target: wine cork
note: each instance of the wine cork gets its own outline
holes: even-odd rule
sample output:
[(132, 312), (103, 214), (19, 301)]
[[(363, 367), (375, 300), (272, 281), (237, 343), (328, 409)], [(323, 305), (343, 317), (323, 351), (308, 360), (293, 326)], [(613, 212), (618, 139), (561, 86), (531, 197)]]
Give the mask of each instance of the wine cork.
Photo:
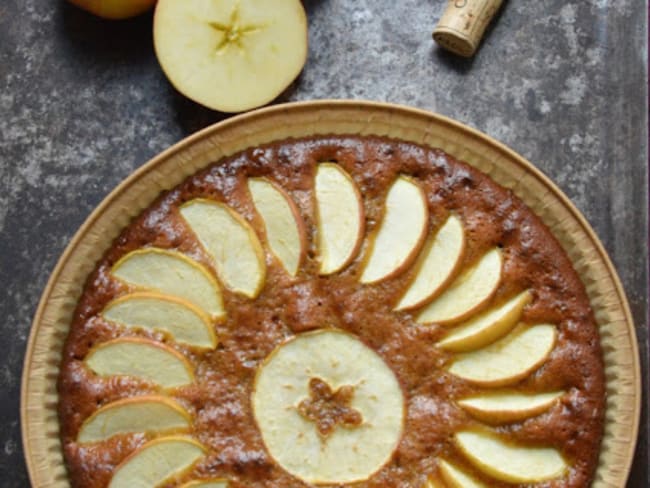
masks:
[(448, 50), (464, 57), (471, 57), (475, 52), (489, 23), (501, 5), (503, 0), (449, 0), (447, 7), (433, 33), (433, 38), (439, 45)]

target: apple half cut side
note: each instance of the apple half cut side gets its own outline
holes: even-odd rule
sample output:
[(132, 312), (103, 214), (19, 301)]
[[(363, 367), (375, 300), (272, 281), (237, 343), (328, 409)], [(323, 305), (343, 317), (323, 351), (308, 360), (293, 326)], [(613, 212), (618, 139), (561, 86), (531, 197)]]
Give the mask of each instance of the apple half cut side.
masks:
[(205, 480), (194, 480), (186, 483), (180, 486), (180, 488), (228, 488), (228, 480), (220, 478), (219, 479)]
[(149, 488), (160, 485), (174, 477), (178, 476), (189, 469), (206, 454), (205, 448), (195, 440), (184, 436), (168, 436), (155, 439), (147, 443), (130, 455), (121, 463), (117, 467), (109, 484), (109, 488)]
[(495, 435), (487, 432), (476, 431), (464, 431), (455, 433), (455, 440), (458, 447), (472, 464), (480, 471), (499, 480), (511, 483), (535, 483), (559, 478), (564, 475), (568, 467), (566, 462), (562, 456), (556, 449), (548, 447), (535, 447), (519, 446), (509, 442), (505, 442)]
[(396, 311), (412, 309), (423, 305), (435, 296), (447, 283), (454, 274), (461, 263), (465, 247), (465, 236), (462, 221), (452, 214), (425, 246), (421, 257), (416, 265), (417, 271), (415, 278), (411, 283), (395, 308)]
[(440, 459), (438, 465), (439, 470), (442, 478), (449, 487), (454, 488), (487, 488), (487, 485), (477, 480), (456, 466), (444, 460)]
[(417, 256), (426, 237), (428, 218), (428, 209), (426, 197), (420, 184), (408, 177), (403, 175), (398, 177), (389, 189), (385, 200), (383, 217), (378, 230), (372, 239), (369, 249), (369, 253), (360, 279), (361, 283), (370, 284), (396, 276), (407, 268)]
[(453, 329), (444, 339), (437, 343), (438, 347), (452, 352), (466, 352), (481, 348), (499, 339), (512, 330), (519, 321), (525, 306), (533, 299), (530, 291), (524, 291), (497, 307), (492, 308), (486, 311)]
[(496, 291), (500, 283), (502, 271), (502, 254), (498, 248), (494, 248), (481, 257), (479, 261), (472, 266), (466, 269), (436, 298), (423, 309), (416, 318), (418, 323), (444, 323), (462, 320), (476, 311), (486, 303)]
[(562, 391), (537, 394), (527, 394), (512, 392), (507, 392), (479, 395), (458, 400), (457, 403), (474, 417), (490, 424), (500, 424), (520, 421), (540, 414), (549, 409), (564, 393)]
[(239, 112), (264, 105), (276, 98), (298, 75), (307, 60), (307, 18), (300, 0), (224, 0), (216, 1), (190, 0), (158, 0), (155, 12), (153, 32), (155, 50), (159, 63), (172, 85), (189, 98), (209, 108), (226, 112)]
[(265, 258), (263, 249), (255, 232), (245, 219), (229, 207), (223, 203), (205, 199), (195, 199), (183, 204), (180, 208), (180, 214), (197, 237), (208, 255), (213, 259), (218, 276), (226, 287), (234, 292), (242, 294), (250, 298), (255, 298), (259, 293), (264, 283), (266, 272)]
[(503, 386), (513, 384), (530, 374), (543, 364), (550, 354), (556, 342), (557, 332), (556, 327), (552, 325), (543, 324), (530, 327), (524, 327), (515, 330), (502, 339), (482, 349), (460, 355), (451, 365), (449, 372), (459, 377), (476, 384), (489, 387)]
[(339, 484), (359, 482), (368, 479), (390, 460), (398, 445), (403, 429), (405, 409), (403, 394), (398, 381), (391, 369), (375, 352), (351, 334), (333, 329), (323, 329), (295, 336), (281, 344), (266, 358), (256, 375), (251, 401), (254, 416), (269, 454), (281, 467), (307, 484)]
[(306, 241), (304, 224), (295, 204), (284, 190), (265, 178), (248, 178), (248, 188), (257, 211), (261, 216), (265, 226), (267, 241), (272, 252), (278, 259), (284, 268), (291, 276), (295, 276), (305, 256)]
[(77, 443), (91, 443), (105, 440), (117, 434), (134, 433), (148, 433), (167, 434), (187, 432), (190, 428), (191, 418), (188, 412), (175, 401), (168, 397), (155, 395), (128, 398), (110, 403), (100, 408), (84, 421), (77, 436)]
[(225, 315), (220, 286), (216, 280), (208, 270), (196, 261), (179, 252), (155, 248), (143, 248), (128, 253), (115, 263), (111, 270), (111, 274), (118, 279), (137, 288), (157, 291), (163, 294), (175, 296), (182, 298), (201, 308), (214, 318), (219, 318)]
[(182, 299), (152, 292), (137, 292), (119, 297), (109, 303), (101, 313), (102, 317), (111, 322), (130, 328), (140, 328), (159, 331), (167, 333), (177, 342), (204, 349), (214, 349), (217, 344), (217, 339), (209, 318), (201, 309)]
[(163, 388), (174, 388), (190, 384), (194, 379), (193, 368), (184, 356), (168, 346), (152, 340), (141, 338), (125, 337), (102, 343), (92, 349), (84, 360), (85, 365), (96, 374), (103, 377), (112, 376), (128, 376), (138, 378), (159, 385)]
[(360, 192), (351, 176), (336, 163), (322, 163), (317, 166), (316, 171), (314, 190), (317, 226), (318, 250), (320, 262), (320, 274), (325, 275), (336, 273), (345, 267), (354, 259), (361, 245), (365, 230), (365, 214)]

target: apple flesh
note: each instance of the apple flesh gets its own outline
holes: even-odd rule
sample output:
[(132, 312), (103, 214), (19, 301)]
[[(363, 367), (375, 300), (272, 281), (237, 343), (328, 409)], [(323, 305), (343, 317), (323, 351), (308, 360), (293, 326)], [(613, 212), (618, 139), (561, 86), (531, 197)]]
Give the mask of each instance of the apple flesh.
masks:
[(457, 327), (441, 341), (437, 345), (443, 349), (455, 352), (466, 352), (480, 348), (489, 344), (502, 337), (513, 329), (518, 322), (525, 307), (532, 299), (530, 292), (524, 291), (497, 307), (492, 308)]
[(317, 166), (315, 179), (314, 192), (316, 211), (318, 246), (318, 250), (320, 262), (320, 274), (325, 275), (336, 273), (348, 265), (355, 257), (361, 245), (365, 229), (364, 220), (364, 210), (361, 195), (354, 181), (348, 173), (335, 163), (322, 163)]
[(416, 264), (417, 271), (416, 275), (397, 305), (394, 310), (406, 310), (422, 306), (435, 296), (446, 285), (448, 281), (455, 273), (461, 262), (465, 247), (465, 238), (462, 223), (458, 217), (451, 215), (435, 235), (433, 239), (426, 245), (420, 262)]
[(360, 281), (367, 284), (373, 283), (393, 277), (405, 270), (414, 261), (421, 247), (426, 236), (428, 217), (428, 210), (426, 198), (420, 185), (415, 180), (401, 175), (391, 186), (386, 197), (382, 222), (369, 247), (369, 254)]
[(510, 442), (505, 442), (495, 435), (490, 433), (477, 431), (462, 431), (455, 434), (455, 440), (458, 447), (473, 465), (482, 472), (499, 480), (511, 483), (535, 483), (555, 479), (563, 476), (567, 469), (567, 464), (560, 453), (555, 448), (519, 446)]
[(129, 328), (139, 328), (159, 331), (167, 333), (177, 342), (204, 349), (214, 349), (217, 344), (217, 339), (208, 316), (202, 311), (187, 301), (175, 297), (149, 292), (137, 292), (117, 298), (108, 304), (101, 313), (102, 317), (107, 320)]
[(501, 279), (502, 269), (502, 257), (501, 252), (498, 248), (494, 248), (481, 257), (478, 262), (464, 271), (435, 299), (422, 310), (416, 320), (420, 323), (441, 323), (454, 322), (465, 318), (475, 312), (489, 300), (498, 288)]
[(301, 0), (215, 0), (207, 2), (203, 0), (158, 0), (154, 18), (154, 46), (159, 63), (170, 82), (185, 96), (209, 108), (226, 112), (240, 112), (267, 104), (279, 95), (298, 75), (305, 64), (307, 53), (307, 19)]
[(96, 374), (103, 377), (112, 376), (128, 376), (138, 378), (159, 385), (164, 388), (174, 388), (189, 384), (194, 380), (193, 369), (185, 357), (170, 347), (148, 339), (141, 338), (125, 337), (102, 343), (91, 350), (84, 360), (87, 367)]
[(118, 465), (108, 486), (110, 488), (150, 488), (154, 486), (158, 486), (190, 469), (194, 464), (206, 454), (206, 450), (202, 445), (190, 438), (182, 436), (168, 436), (155, 439), (147, 443), (126, 458), (122, 463)]
[(68, 0), (73, 4), (93, 14), (106, 19), (118, 20), (133, 17), (141, 14), (152, 8), (157, 0)]
[(215, 479), (213, 480), (196, 480), (183, 484), (180, 488), (228, 488), (228, 481), (224, 479)]
[(479, 385), (491, 387), (513, 384), (530, 374), (543, 364), (550, 354), (555, 344), (557, 333), (555, 326), (543, 324), (526, 328), (516, 329), (504, 338), (482, 349), (460, 355), (458, 359), (449, 367), (449, 372), (468, 381)]
[(500, 424), (519, 421), (538, 415), (547, 410), (562, 396), (564, 392), (555, 392), (536, 394), (527, 394), (506, 392), (482, 395), (478, 395), (460, 400), (457, 403), (474, 417), (490, 424)]
[(178, 297), (186, 300), (205, 311), (214, 318), (222, 317), (225, 313), (219, 284), (207, 269), (194, 260), (179, 252), (155, 248), (145, 248), (130, 252), (121, 258), (111, 269), (111, 274), (120, 280), (138, 289), (154, 290), (164, 294)]
[(439, 469), (442, 478), (449, 487), (456, 488), (487, 488), (485, 484), (472, 477), (459, 468), (446, 461), (441, 459), (438, 464)]
[(189, 430), (191, 422), (189, 414), (176, 402), (168, 397), (153, 395), (129, 398), (110, 403), (100, 408), (84, 421), (77, 436), (77, 441), (81, 443), (88, 443), (102, 441), (118, 434), (133, 433), (141, 432), (145, 433), (168, 434), (185, 432)]
[(265, 280), (266, 270), (264, 251), (258, 238), (251, 226), (239, 214), (223, 203), (205, 199), (194, 199), (182, 205), (180, 211), (182, 217), (197, 237), (205, 250), (214, 262), (217, 274), (225, 286), (233, 292), (240, 293), (250, 298), (255, 298), (260, 292)]
[(269, 247), (287, 272), (292, 276), (296, 276), (299, 266), (304, 258), (306, 243), (304, 224), (296, 206), (287, 193), (275, 184), (264, 178), (249, 178), (248, 183), (248, 188), (257, 211), (264, 221), (267, 240)]

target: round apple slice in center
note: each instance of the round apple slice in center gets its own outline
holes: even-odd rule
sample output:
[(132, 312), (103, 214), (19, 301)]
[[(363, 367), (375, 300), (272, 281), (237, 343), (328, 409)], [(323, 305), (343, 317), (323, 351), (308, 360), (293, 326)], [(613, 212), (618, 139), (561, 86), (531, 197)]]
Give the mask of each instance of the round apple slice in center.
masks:
[(228, 289), (254, 299), (263, 287), (266, 274), (266, 267), (263, 249), (253, 229), (240, 215), (223, 203), (205, 199), (194, 199), (182, 205), (180, 209), (180, 213), (191, 229), (198, 238), (206, 252), (212, 257), (219, 277)]
[(391, 186), (386, 197), (382, 222), (369, 247), (369, 254), (360, 279), (361, 283), (372, 283), (395, 276), (408, 267), (416, 257), (423, 243), (427, 231), (428, 211), (426, 198), (420, 185), (414, 180), (405, 176), (400, 176)]
[(390, 459), (400, 439), (404, 420), (404, 398), (398, 382), (393, 372), (376, 353), (350, 334), (335, 330), (321, 330), (296, 336), (276, 348), (266, 359), (257, 372), (252, 397), (253, 412), (268, 451), (278, 464), (290, 473), (307, 483), (324, 484), (351, 483), (368, 479)]

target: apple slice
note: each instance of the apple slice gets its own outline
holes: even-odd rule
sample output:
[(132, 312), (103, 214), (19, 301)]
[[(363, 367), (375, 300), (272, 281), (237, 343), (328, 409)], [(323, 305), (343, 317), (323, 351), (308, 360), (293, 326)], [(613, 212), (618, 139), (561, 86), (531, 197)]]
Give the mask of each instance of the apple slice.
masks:
[(201, 348), (214, 349), (217, 344), (217, 339), (208, 316), (201, 310), (185, 300), (152, 292), (138, 292), (122, 296), (110, 302), (101, 313), (102, 317), (107, 320), (129, 328), (139, 328), (163, 331), (171, 335), (175, 341)]
[(219, 285), (210, 272), (197, 262), (182, 253), (155, 248), (144, 248), (129, 253), (122, 257), (112, 268), (111, 272), (115, 277), (136, 287), (153, 290), (182, 298), (201, 308), (213, 317), (222, 317), (225, 313)]
[(557, 334), (556, 328), (552, 325), (542, 324), (514, 331), (504, 338), (482, 349), (461, 355), (449, 368), (449, 372), (468, 381), (481, 385), (490, 387), (514, 384), (534, 371), (545, 362), (555, 345)]
[(461, 220), (452, 214), (426, 246), (421, 259), (417, 266), (418, 270), (414, 280), (410, 283), (409, 287), (396, 306), (394, 310), (406, 310), (421, 306), (437, 294), (453, 275), (461, 262), (465, 247), (465, 236)]
[(206, 454), (205, 448), (193, 439), (182, 436), (168, 436), (155, 439), (147, 443), (126, 458), (122, 463), (118, 465), (109, 484), (109, 488), (150, 488), (154, 486), (158, 486), (190, 469), (196, 462)]
[(304, 9), (299, 0), (223, 0), (217, 1), (191, 0), (159, 0), (155, 12), (153, 32), (155, 51), (161, 67), (172, 84), (184, 95), (209, 108), (226, 112), (239, 112), (264, 105), (276, 98), (297, 76), (305, 64), (307, 53), (307, 21)]
[(304, 224), (296, 206), (284, 190), (265, 178), (248, 178), (248, 187), (257, 211), (261, 216), (265, 226), (267, 240), (272, 252), (291, 276), (295, 276), (304, 257), (306, 244)]
[(495, 435), (486, 432), (464, 431), (456, 433), (455, 439), (458, 446), (472, 464), (481, 471), (499, 480), (514, 483), (535, 483), (558, 478), (563, 476), (568, 468), (567, 464), (559, 452), (555, 449), (547, 447), (526, 447), (503, 441)]
[(441, 459), (438, 464), (441, 475), (447, 485), (453, 488), (487, 488), (485, 484), (472, 477), (459, 468)]
[(206, 251), (214, 261), (218, 276), (228, 289), (254, 299), (260, 291), (264, 283), (266, 272), (265, 258), (263, 249), (253, 229), (242, 217), (223, 203), (204, 199), (194, 199), (182, 205), (179, 212), (196, 235)]
[(451, 284), (444, 292), (422, 310), (417, 318), (418, 323), (442, 323), (461, 320), (472, 314), (490, 299), (498, 287), (501, 279), (502, 269), (502, 256), (499, 249), (495, 248), (488, 252), (473, 266), (467, 269), (457, 278)]
[(363, 238), (365, 227), (363, 204), (360, 193), (353, 179), (338, 165), (334, 163), (322, 163), (317, 166), (315, 181), (315, 194), (318, 240), (318, 250), (320, 258), (320, 274), (326, 275), (338, 272), (350, 263), (356, 255), (359, 249)]
[(538, 415), (547, 410), (562, 396), (564, 392), (555, 392), (536, 394), (526, 394), (511, 392), (503, 392), (494, 394), (482, 395), (463, 399), (456, 402), (463, 408), (476, 418), (488, 423), (499, 424), (518, 421)]
[(281, 467), (308, 484), (337, 484), (352, 483), (368, 479), (390, 459), (399, 442), (403, 428), (405, 410), (403, 394), (394, 373), (378, 355), (355, 337), (342, 331), (323, 329), (295, 336), (276, 348), (265, 360), (256, 375), (252, 396), (253, 413), (269, 453)]
[(477, 349), (487, 345), (507, 334), (518, 322), (525, 306), (531, 301), (532, 297), (529, 291), (524, 291), (497, 307), (488, 310), (456, 328), (441, 341), (437, 345), (447, 351), (465, 352)]
[(175, 401), (165, 396), (151, 395), (149, 396), (141, 396), (115, 401), (100, 408), (84, 421), (77, 436), (77, 441), (81, 443), (88, 443), (102, 441), (118, 434), (143, 432), (148, 433), (167, 434), (185, 432), (189, 430), (191, 423), (191, 418), (187, 411)]
[(419, 183), (407, 176), (399, 176), (391, 186), (386, 197), (382, 222), (369, 248), (369, 254), (360, 279), (362, 283), (373, 283), (396, 276), (410, 265), (417, 255), (426, 236), (428, 217), (428, 210), (426, 197)]
[(120, 338), (99, 344), (88, 353), (83, 362), (96, 374), (102, 376), (117, 376), (121, 375), (135, 377), (157, 384), (164, 388), (173, 388), (189, 384), (194, 380), (193, 369), (184, 356), (168, 346), (148, 339), (128, 337), (129, 338)]
[(219, 479), (207, 480), (196, 480), (183, 484), (180, 488), (228, 488), (228, 480), (223, 479)]

